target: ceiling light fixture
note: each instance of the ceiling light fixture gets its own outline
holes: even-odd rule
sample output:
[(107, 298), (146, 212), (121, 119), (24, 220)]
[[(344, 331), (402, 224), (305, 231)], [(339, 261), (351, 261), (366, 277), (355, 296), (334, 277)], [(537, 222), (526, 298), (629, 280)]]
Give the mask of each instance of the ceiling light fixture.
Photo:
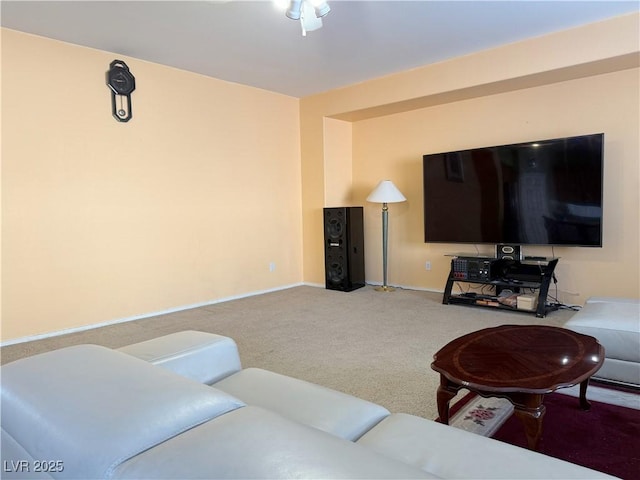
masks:
[(301, 21), (302, 35), (305, 36), (307, 32), (316, 30), (322, 27), (322, 18), (329, 13), (331, 9), (325, 0), (292, 0), (287, 3), (285, 14), (288, 18)]

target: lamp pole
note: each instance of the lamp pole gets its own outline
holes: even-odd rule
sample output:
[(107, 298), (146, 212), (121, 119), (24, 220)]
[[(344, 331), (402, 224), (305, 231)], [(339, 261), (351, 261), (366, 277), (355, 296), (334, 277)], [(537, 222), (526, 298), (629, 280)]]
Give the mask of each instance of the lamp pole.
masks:
[(395, 290), (387, 285), (387, 256), (388, 234), (388, 205), (385, 201), (382, 207), (382, 235), (383, 257), (383, 285), (376, 290), (383, 291), (391, 291)]

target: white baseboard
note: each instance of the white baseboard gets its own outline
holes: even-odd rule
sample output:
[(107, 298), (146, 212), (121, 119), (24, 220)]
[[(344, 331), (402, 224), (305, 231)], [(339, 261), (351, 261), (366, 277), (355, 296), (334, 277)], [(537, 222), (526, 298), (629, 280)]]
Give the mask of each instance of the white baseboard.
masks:
[(299, 283), (263, 290), (203, 302), (195, 304), (179, 306), (174, 308), (144, 314), (135, 316), (112, 320), (95, 324), (61, 330), (30, 336), (22, 337), (2, 342), (0, 342), (0, 347), (49, 338), (89, 330), (106, 326), (138, 320), (161, 315), (202, 307), (239, 299), (270, 293), (304, 285), (315, 286), (315, 284)]

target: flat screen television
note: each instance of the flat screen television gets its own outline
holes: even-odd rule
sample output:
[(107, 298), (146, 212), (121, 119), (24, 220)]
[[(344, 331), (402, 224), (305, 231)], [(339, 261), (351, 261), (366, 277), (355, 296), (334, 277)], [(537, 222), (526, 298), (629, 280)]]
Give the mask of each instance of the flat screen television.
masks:
[(603, 153), (604, 133), (594, 134), (423, 155), (424, 201), (424, 237), (426, 243), (456, 243), (579, 246), (602, 247), (603, 195)]

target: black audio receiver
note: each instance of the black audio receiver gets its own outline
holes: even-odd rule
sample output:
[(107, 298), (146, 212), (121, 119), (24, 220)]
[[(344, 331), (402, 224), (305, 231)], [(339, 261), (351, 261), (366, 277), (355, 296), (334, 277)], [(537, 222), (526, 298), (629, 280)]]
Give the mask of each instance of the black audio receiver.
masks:
[(494, 279), (496, 267), (499, 262), (498, 260), (490, 258), (466, 257), (457, 257), (452, 260), (451, 274), (455, 280), (464, 280), (471, 281), (475, 280), (484, 281), (490, 281)]

